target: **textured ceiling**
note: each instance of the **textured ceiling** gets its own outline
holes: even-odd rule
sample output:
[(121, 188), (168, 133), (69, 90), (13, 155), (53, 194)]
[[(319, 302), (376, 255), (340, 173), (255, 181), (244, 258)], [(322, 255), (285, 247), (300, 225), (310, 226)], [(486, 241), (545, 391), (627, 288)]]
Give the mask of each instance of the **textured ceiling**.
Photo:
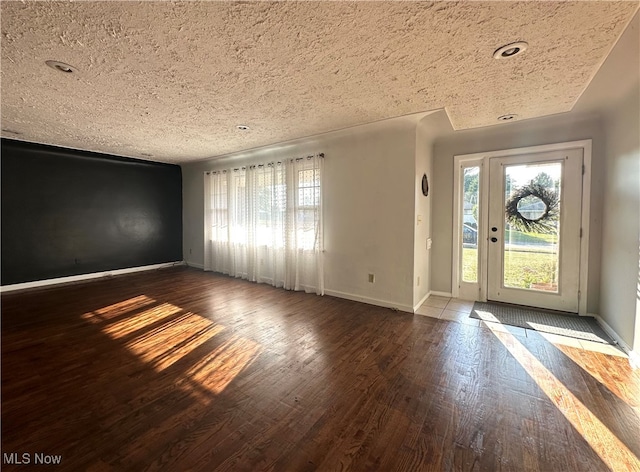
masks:
[[(638, 7), (638, 2), (438, 2), (434, 3), (354, 2), (202, 2), (1, 2), (1, 88), (2, 137), (176, 163), (206, 158), (402, 115), (445, 108), (455, 130), (498, 124), (496, 117), (513, 112), (523, 119), (569, 111), (598, 69)], [(492, 52), (504, 44), (521, 40), (529, 42), (529, 50), (511, 59), (493, 60)], [(44, 66), (47, 59), (73, 64), (77, 71), (67, 74)], [(252, 129), (242, 132), (235, 127), (242, 124)]]

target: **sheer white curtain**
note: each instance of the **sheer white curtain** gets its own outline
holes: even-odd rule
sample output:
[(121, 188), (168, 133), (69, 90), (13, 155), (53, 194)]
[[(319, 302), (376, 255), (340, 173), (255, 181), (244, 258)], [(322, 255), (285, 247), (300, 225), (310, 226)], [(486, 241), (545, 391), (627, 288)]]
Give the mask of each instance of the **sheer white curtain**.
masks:
[(214, 172), (205, 173), (205, 269), (293, 290), (302, 290), (324, 294), (322, 193), (323, 158), (318, 156)]

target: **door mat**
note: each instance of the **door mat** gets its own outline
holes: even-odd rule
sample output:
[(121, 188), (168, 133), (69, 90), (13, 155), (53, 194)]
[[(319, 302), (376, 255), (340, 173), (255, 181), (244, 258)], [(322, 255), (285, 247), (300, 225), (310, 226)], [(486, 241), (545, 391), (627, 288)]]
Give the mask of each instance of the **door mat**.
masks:
[(543, 332), (607, 344), (613, 344), (612, 340), (598, 324), (594, 317), (562, 314), (525, 307), (496, 303), (475, 302), (470, 317), (481, 320), (495, 322)]

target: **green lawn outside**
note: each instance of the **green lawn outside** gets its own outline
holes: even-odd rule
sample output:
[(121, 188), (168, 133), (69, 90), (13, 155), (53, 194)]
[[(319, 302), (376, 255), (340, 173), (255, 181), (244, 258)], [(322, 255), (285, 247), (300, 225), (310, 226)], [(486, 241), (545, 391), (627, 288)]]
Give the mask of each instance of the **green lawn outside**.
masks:
[[(505, 286), (519, 288), (530, 288), (531, 283), (551, 283), (555, 282), (556, 264), (556, 255), (547, 252), (517, 251), (510, 251), (505, 257)], [(477, 278), (477, 249), (473, 248), (463, 248), (463, 280), (468, 281), (475, 281)]]
[(526, 233), (514, 230), (505, 230), (505, 242), (513, 244), (530, 244), (534, 245), (538, 244), (555, 244), (557, 241), (557, 234)]

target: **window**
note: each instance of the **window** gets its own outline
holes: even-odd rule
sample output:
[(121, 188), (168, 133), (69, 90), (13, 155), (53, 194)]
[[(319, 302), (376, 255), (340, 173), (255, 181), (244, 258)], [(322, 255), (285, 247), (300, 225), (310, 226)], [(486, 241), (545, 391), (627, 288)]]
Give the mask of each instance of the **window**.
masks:
[(297, 171), (298, 189), (298, 199), (296, 207), (297, 230), (298, 244), (302, 249), (314, 249), (320, 243), (317, 233), (319, 216), (320, 198), (320, 174), (319, 169), (308, 169)]
[(302, 287), (323, 291), (322, 272), (322, 156), (313, 157), (207, 173), (205, 177), (205, 269), (217, 271), (258, 281), (266, 281), (289, 288)]
[(212, 232), (211, 238), (218, 241), (227, 241), (229, 237), (228, 224), (228, 206), (227, 191), (228, 185), (227, 171), (220, 173), (217, 178), (211, 179), (212, 185), (210, 193), (210, 217)]

